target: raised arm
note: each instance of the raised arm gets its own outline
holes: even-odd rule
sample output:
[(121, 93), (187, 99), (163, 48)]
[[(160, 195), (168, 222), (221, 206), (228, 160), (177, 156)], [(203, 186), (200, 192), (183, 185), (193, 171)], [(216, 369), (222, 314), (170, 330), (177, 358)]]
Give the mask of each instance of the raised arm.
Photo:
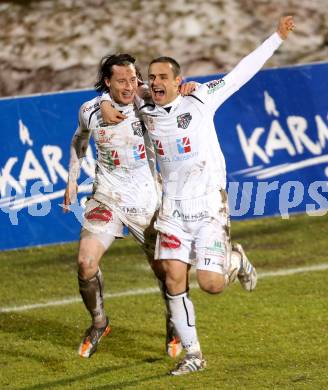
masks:
[(265, 63), (279, 47), (283, 41), (295, 27), (295, 26), (292, 16), (287, 16), (280, 19), (276, 32), (267, 39), (257, 48), (238, 63), (236, 67), (221, 79), (205, 83), (199, 91), (202, 95), (205, 101), (209, 104), (213, 111), (217, 110), (220, 105), (245, 84), (262, 68)]
[(292, 16), (288, 16), (280, 18), (276, 32), (251, 53), (239, 62), (239, 64), (223, 78), (226, 82), (232, 84), (232, 90), (237, 90), (246, 83), (262, 68), (265, 63), (273, 54), (287, 37), (290, 31), (292, 31), (295, 27)]
[(285, 16), (280, 18), (277, 29), (277, 32), (281, 38), (282, 39), (284, 40), (288, 38), (289, 33), (295, 29), (295, 23), (292, 16)]

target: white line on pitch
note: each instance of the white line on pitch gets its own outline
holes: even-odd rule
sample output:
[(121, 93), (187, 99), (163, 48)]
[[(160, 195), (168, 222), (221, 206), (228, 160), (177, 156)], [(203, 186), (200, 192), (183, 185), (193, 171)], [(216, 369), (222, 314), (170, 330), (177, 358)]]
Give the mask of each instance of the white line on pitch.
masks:
[[(6, 307), (0, 307), (0, 313), (4, 313), (19, 312), (42, 308), (54, 306), (59, 306), (81, 302), (81, 297), (72, 297), (65, 299), (50, 301), (43, 303), (34, 304), (18, 306)], [(265, 272), (259, 273), (258, 277), (263, 278), (292, 275), (302, 273), (328, 270), (328, 263), (314, 265), (288, 269), (283, 269), (275, 271)], [(158, 292), (159, 290), (156, 286), (151, 288), (137, 289), (124, 291), (120, 292), (104, 294), (104, 298), (113, 298), (129, 296), (133, 296), (144, 295)], [(196, 288), (198, 284), (193, 283), (189, 286), (192, 288)]]

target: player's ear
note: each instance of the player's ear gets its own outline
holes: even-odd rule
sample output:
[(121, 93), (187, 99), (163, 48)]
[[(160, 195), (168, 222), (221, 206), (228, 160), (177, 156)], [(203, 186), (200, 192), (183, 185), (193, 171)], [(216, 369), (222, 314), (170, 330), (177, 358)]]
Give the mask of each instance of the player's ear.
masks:
[(106, 77), (104, 80), (105, 84), (109, 89), (110, 87), (110, 82), (109, 78)]
[(180, 76), (175, 77), (177, 78), (175, 79), (178, 86), (182, 83), (183, 79), (182, 76), (178, 75)]

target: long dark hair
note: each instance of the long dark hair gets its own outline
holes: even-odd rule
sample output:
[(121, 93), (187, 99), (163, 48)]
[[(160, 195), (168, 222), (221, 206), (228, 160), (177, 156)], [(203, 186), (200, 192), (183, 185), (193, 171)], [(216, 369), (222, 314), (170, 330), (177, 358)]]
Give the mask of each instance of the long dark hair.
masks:
[[(98, 79), (96, 83), (95, 82), (95, 87), (98, 92), (103, 92), (108, 91), (108, 87), (106, 85), (105, 80), (106, 78), (110, 79), (113, 73), (112, 67), (115, 65), (134, 65), (136, 60), (135, 58), (128, 54), (116, 54), (112, 55), (108, 55), (103, 57), (100, 62), (98, 72)], [(137, 75), (139, 79), (140, 72), (137, 71)]]

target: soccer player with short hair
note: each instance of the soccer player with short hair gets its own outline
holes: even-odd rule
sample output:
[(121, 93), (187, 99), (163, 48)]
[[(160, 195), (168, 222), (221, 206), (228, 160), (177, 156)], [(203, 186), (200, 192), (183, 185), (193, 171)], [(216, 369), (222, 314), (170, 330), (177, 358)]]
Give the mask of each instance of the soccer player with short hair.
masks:
[[(202, 84), (192, 95), (183, 97), (178, 95), (178, 89), (181, 82), (180, 66), (174, 59), (167, 57), (159, 57), (150, 63), (148, 74), (150, 91), (154, 104), (139, 105), (139, 110), (144, 116), (149, 135), (154, 144), (163, 184), (162, 204), (154, 227), (159, 231), (157, 241), (155, 258), (164, 268), (168, 299), (172, 322), (186, 352), (185, 356), (171, 372), (172, 375), (181, 375), (204, 369), (207, 364), (202, 354), (196, 331), (194, 306), (188, 294), (188, 276), (191, 265), (195, 265), (198, 284), (202, 290), (212, 294), (221, 293), (237, 276), (244, 290), (250, 291), (254, 290), (257, 280), (256, 270), (247, 258), (241, 244), (230, 244), (229, 214), (226, 191), (226, 173), (225, 160), (216, 133), (213, 120), (216, 110), (233, 94), (256, 74), (294, 28), (293, 18), (288, 16), (280, 19), (277, 31), (255, 50), (247, 56), (230, 72), (222, 78)], [(102, 103), (103, 115), (107, 116), (108, 104)]]

